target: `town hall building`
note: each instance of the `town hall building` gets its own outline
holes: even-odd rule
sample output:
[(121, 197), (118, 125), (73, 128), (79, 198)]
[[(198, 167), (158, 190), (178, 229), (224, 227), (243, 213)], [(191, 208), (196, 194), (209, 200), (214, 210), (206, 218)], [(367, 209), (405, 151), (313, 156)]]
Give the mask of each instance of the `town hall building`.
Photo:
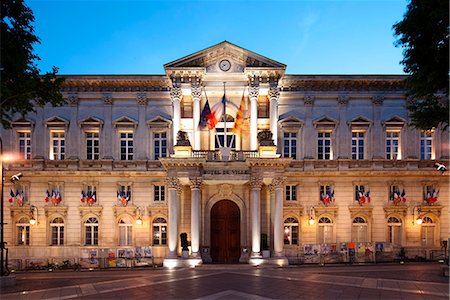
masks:
[(393, 260), (402, 253), (411, 258), (436, 259), (443, 255), (449, 235), (449, 176), (433, 168), (436, 162), (449, 165), (449, 131), (440, 127), (426, 132), (411, 127), (407, 107), (409, 99), (405, 97), (404, 75), (285, 75), (286, 65), (225, 41), (164, 65), (165, 75), (67, 75), (62, 92), (68, 103), (60, 107), (45, 106), (26, 116), (16, 116), (10, 129), (0, 129), (5, 153), (14, 153), (19, 159), (4, 163), (5, 179), (20, 172), (22, 177), (14, 182), (4, 181), (5, 231), (10, 268), (22, 269), (40, 264), (79, 264), (84, 267), (115, 267), (137, 265), (147, 262), (171, 267), (215, 263), (285, 264)]

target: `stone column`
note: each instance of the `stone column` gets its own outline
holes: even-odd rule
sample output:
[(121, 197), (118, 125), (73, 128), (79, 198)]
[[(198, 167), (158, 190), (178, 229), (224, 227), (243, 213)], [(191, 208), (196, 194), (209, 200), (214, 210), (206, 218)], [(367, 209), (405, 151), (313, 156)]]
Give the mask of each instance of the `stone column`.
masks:
[(333, 156), (339, 159), (350, 159), (351, 141), (351, 137), (349, 133), (350, 130), (347, 124), (347, 107), (349, 100), (349, 96), (345, 95), (340, 95), (337, 99), (339, 107), (339, 122), (337, 136), (336, 141), (338, 141), (338, 148), (337, 146), (339, 152)]
[(112, 96), (108, 95), (103, 96), (104, 107), (104, 126), (102, 134), (102, 141), (100, 147), (103, 154), (103, 159), (113, 159), (113, 152), (114, 146), (113, 141), (112, 118), (112, 107), (113, 101)]
[(280, 95), (280, 89), (277, 85), (278, 82), (276, 82), (272, 85), (271, 83), (269, 90), (270, 106), (270, 131), (272, 132), (275, 145), (278, 145), (278, 102)]
[(177, 194), (180, 183), (178, 177), (167, 177), (168, 195), (168, 245), (169, 251), (168, 258), (176, 258), (177, 256), (178, 227), (178, 196)]
[(201, 209), (200, 205), (201, 201), (201, 193), (202, 177), (197, 177), (195, 178), (190, 178), (191, 188), (191, 246), (192, 256), (196, 258), (201, 256), (200, 255), (199, 249), (200, 245), (200, 231)]
[(78, 96), (74, 95), (70, 95), (67, 99), (70, 109), (70, 121), (68, 131), (66, 134), (66, 140), (67, 144), (66, 153), (66, 158), (74, 160), (78, 159), (79, 155), (78, 155), (80, 148), (79, 131), (77, 119), (78, 113), (78, 105), (79, 101)]
[(135, 143), (136, 159), (141, 160), (147, 160), (146, 153), (147, 153), (146, 148), (146, 123), (145, 121), (147, 105), (147, 95), (144, 93), (140, 94), (137, 94), (136, 99), (138, 106), (138, 125), (136, 130)]
[(260, 198), (262, 183), (262, 178), (253, 176), (250, 180), (251, 192), (251, 213), (252, 245), (251, 243), (252, 250), (251, 257), (260, 257), (261, 255), (260, 251), (261, 251), (260, 247), (261, 225), (261, 209)]
[(283, 256), (284, 236), (284, 231), (283, 208), (283, 187), (285, 179), (284, 177), (277, 177), (273, 179), (271, 188), (274, 190), (274, 214), (273, 218), (274, 236), (274, 256), (278, 257)]
[(250, 109), (250, 150), (257, 150), (258, 146), (257, 141), (257, 123), (258, 119), (257, 114), (258, 107), (259, 85), (257, 84), (252, 83), (249, 87)]
[(317, 135), (316, 131), (313, 126), (312, 119), (312, 108), (314, 103), (315, 97), (311, 95), (306, 95), (304, 98), (305, 115), (305, 119), (304, 138), (303, 142), (304, 146), (304, 159), (315, 159), (315, 147), (317, 147)]
[(37, 106), (36, 109), (36, 125), (33, 132), (32, 148), (32, 152), (34, 155), (33, 159), (44, 159), (42, 158), (48, 159), (49, 156), (45, 157), (45, 145), (48, 140), (47, 134), (46, 127), (44, 123), (44, 108)]
[(191, 88), (191, 92), (193, 103), (193, 149), (196, 150), (200, 150), (201, 145), (200, 144), (200, 134), (199, 125), (198, 127), (200, 120), (200, 113), (201, 88), (199, 85), (192, 85)]
[(173, 145), (176, 145), (177, 139), (177, 134), (180, 129), (181, 117), (181, 107), (182, 92), (181, 87), (178, 86), (174, 84), (170, 92), (170, 96), (172, 101), (173, 109), (173, 116), (172, 114), (173, 120)]
[(379, 159), (385, 159), (384, 150), (385, 144), (385, 140), (383, 136), (381, 120), (381, 107), (384, 100), (384, 96), (372, 96), (373, 110), (373, 126), (372, 137), (373, 145), (372, 150), (373, 148), (372, 158)]

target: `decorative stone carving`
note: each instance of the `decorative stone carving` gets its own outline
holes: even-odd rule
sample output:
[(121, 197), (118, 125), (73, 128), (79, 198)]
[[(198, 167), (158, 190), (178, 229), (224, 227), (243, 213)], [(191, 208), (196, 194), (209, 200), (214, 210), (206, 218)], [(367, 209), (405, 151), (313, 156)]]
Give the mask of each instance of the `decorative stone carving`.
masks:
[(350, 97), (347, 95), (339, 95), (337, 99), (339, 105), (347, 105), (349, 101)]
[(180, 184), (178, 177), (167, 177), (166, 180), (166, 182), (168, 186), (168, 188), (173, 189), (177, 189)]
[(271, 185), (273, 185), (274, 190), (275, 189), (279, 188), (283, 188), (286, 178), (282, 176), (277, 177), (273, 178)]
[(177, 141), (176, 146), (191, 146), (188, 136), (189, 135), (185, 132), (180, 130), (177, 134)]
[(103, 97), (103, 101), (105, 105), (111, 105), (113, 104), (113, 100), (111, 95), (104, 95)]
[(77, 94), (73, 94), (75, 95), (69, 95), (66, 99), (67, 103), (71, 106), (77, 106), (79, 102), (79, 98)]
[(280, 96), (280, 88), (276, 86), (270, 86), (268, 93), (270, 99), (274, 99), (278, 100)]
[(170, 98), (171, 96), (172, 101), (179, 100), (180, 100), (182, 96), (182, 92), (181, 87), (175, 86), (174, 85), (171, 89), (170, 94)]
[(195, 177), (193, 178), (189, 178), (190, 183), (191, 187), (191, 189), (200, 189), (202, 185), (203, 179), (202, 177)]
[(233, 193), (233, 185), (229, 184), (223, 184), (219, 186), (219, 195), (223, 197), (230, 197)]
[(375, 105), (379, 106), (383, 104), (384, 100), (384, 96), (380, 95), (376, 95), (378, 96), (373, 96), (372, 99), (372, 103)]
[(311, 106), (314, 104), (315, 96), (311, 95), (306, 95), (304, 98), (304, 103), (305, 107), (306, 105)]
[(261, 146), (275, 146), (273, 139), (273, 135), (271, 131), (269, 130), (263, 130), (258, 133), (257, 138), (260, 145)]
[(193, 100), (200, 100), (202, 92), (202, 88), (200, 86), (196, 85), (192, 85), (191, 88), (191, 93)]
[(263, 177), (256, 176), (252, 176), (249, 182), (252, 189), (259, 189), (261, 188), (263, 183), (262, 178)]
[(253, 98), (258, 98), (259, 94), (259, 85), (255, 84), (251, 84), (250, 86), (249, 84), (249, 95), (250, 99)]
[(136, 98), (138, 105), (144, 106), (147, 105), (147, 97), (146, 93), (141, 93), (136, 95)]

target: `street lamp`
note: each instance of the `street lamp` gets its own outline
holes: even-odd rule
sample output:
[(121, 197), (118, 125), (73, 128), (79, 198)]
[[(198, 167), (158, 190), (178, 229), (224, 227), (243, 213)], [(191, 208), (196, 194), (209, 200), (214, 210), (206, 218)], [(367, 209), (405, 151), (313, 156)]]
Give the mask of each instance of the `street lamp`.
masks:
[[(0, 136), (0, 177), (1, 181), (0, 200), (0, 277), (8, 276), (10, 272), (9, 271), (7, 266), (8, 264), (7, 258), (8, 256), (8, 250), (6, 247), (6, 243), (4, 240), (4, 224), (5, 226), (4, 219), (4, 173), (3, 162), (5, 161), (12, 160), (12, 157), (8, 156), (4, 156), (3, 151), (3, 142)], [(21, 172), (17, 174), (13, 175), (10, 179), (11, 183), (16, 183), (22, 176)], [(4, 252), (6, 252), (6, 257), (5, 259)]]

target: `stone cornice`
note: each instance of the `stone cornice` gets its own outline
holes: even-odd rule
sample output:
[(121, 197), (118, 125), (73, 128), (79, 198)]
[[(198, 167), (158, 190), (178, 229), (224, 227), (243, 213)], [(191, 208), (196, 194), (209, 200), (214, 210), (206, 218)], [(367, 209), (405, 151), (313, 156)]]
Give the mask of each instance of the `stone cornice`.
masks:
[(246, 160), (246, 164), (251, 168), (260, 167), (270, 167), (283, 168), (283, 169), (288, 167), (292, 160), (292, 158), (249, 158)]
[(201, 167), (205, 164), (206, 160), (201, 158), (161, 158), (159, 159), (163, 167), (167, 170), (171, 168), (184, 168)]
[(62, 87), (62, 92), (134, 92), (157, 91), (169, 91), (171, 86), (170, 80), (165, 75), (150, 75), (146, 76), (142, 75), (92, 75), (88, 76), (71, 75), (67, 76), (64, 76), (66, 79)]

